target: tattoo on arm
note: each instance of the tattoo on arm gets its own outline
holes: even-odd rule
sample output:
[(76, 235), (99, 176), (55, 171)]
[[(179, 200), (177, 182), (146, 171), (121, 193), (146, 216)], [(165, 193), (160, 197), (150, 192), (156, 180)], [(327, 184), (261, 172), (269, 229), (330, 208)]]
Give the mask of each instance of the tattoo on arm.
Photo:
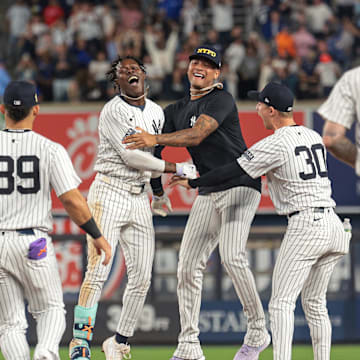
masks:
[(171, 133), (156, 135), (156, 140), (157, 144), (161, 145), (165, 145), (178, 147), (187, 146), (196, 146), (200, 144), (204, 139), (217, 129), (219, 125), (217, 121), (213, 118), (207, 115), (201, 114), (198, 118), (193, 128), (181, 130)]
[[(347, 137), (343, 136), (340, 136), (334, 143), (331, 147), (328, 147), (328, 149), (333, 156), (342, 161), (353, 167), (355, 167), (356, 158), (357, 152), (356, 146)], [(327, 136), (334, 136), (332, 135), (328, 134)]]

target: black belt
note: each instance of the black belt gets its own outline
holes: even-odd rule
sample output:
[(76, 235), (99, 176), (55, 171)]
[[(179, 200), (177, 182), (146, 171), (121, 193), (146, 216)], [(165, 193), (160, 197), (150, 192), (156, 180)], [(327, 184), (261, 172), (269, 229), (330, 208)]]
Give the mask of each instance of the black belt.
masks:
[(25, 228), (21, 229), (16, 229), (16, 232), (22, 235), (35, 235), (35, 233), (33, 229), (34, 228)]
[[(24, 228), (20, 229), (13, 230), (11, 231), (16, 231), (18, 234), (23, 235), (35, 235), (34, 229), (32, 228)], [(0, 231), (1, 236), (2, 235), (6, 235), (4, 234), (8, 231)]]
[[(324, 207), (315, 207), (314, 209), (313, 207), (313, 212), (316, 213), (324, 213), (325, 209)], [(293, 212), (289, 214), (288, 213), (288, 218), (292, 217), (292, 216), (300, 214), (301, 211), (296, 211), (294, 212)]]

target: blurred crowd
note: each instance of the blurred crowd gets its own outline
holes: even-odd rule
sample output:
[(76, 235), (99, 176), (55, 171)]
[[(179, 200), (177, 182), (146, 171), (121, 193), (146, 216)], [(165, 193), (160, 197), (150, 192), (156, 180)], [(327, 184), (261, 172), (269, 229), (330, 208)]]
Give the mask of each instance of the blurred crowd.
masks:
[(223, 54), (221, 80), (236, 99), (244, 99), (249, 89), (262, 88), (269, 80), (281, 80), (290, 87), (299, 99), (312, 99), (326, 97), (337, 80), (345, 70), (360, 64), (360, 2), (355, 0), (124, 0), (16, 0), (6, 9), (6, 43), (2, 50), (0, 62), (0, 96), (9, 79), (36, 81), (41, 101), (103, 101), (111, 97), (114, 91), (106, 78), (106, 72), (117, 56), (131, 55), (142, 59), (146, 67), (149, 96), (155, 100), (175, 100), (185, 95), (189, 88), (186, 76), (188, 57), (197, 46), (203, 43), (213, 46)]

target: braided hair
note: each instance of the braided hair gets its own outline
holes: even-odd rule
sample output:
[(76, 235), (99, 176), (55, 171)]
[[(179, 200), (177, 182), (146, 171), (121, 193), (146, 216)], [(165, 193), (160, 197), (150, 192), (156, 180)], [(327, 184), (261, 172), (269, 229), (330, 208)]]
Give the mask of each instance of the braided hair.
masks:
[(116, 81), (117, 79), (117, 75), (119, 67), (122, 61), (126, 59), (131, 59), (135, 61), (139, 66), (142, 71), (146, 74), (145, 66), (144, 65), (141, 60), (133, 56), (128, 56), (124, 57), (119, 57), (114, 61), (113, 61), (111, 65), (111, 69), (107, 72), (106, 71), (106, 75), (109, 81), (113, 83), (114, 89), (116, 89), (120, 90), (118, 85)]

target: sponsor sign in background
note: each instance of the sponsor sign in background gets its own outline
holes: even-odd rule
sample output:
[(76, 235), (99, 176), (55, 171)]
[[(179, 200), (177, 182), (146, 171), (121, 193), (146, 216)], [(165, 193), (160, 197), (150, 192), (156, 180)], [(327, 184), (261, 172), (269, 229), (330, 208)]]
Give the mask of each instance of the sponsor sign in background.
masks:
[[(246, 319), (239, 302), (220, 301), (203, 301), (201, 308), (199, 325), (201, 342), (205, 344), (217, 343), (226, 344), (242, 344), (246, 329)], [(145, 305), (132, 341), (138, 344), (175, 344), (179, 331), (178, 303), (174, 302), (157, 302)], [(360, 308), (360, 298), (352, 300), (342, 301), (328, 301), (329, 314), (332, 325), (332, 342), (357, 342), (360, 338), (360, 323), (353, 315), (353, 311), (356, 306)], [(102, 302), (98, 308), (93, 344), (100, 344), (108, 337), (114, 334), (120, 314), (121, 305), (111, 302)], [(295, 322), (294, 342), (310, 342), (310, 335), (307, 323), (299, 301), (295, 311)], [(73, 305), (67, 304), (67, 327), (62, 340), (62, 345), (67, 345), (72, 337)], [(29, 316), (30, 327), (28, 332), (30, 343), (34, 344), (36, 340), (35, 322)], [(265, 315), (268, 321), (268, 303), (264, 302)]]
[[(95, 175), (93, 170), (96, 158), (98, 143), (97, 127), (99, 114), (97, 113), (84, 112), (82, 113), (40, 114), (34, 126), (34, 130), (56, 142), (60, 143), (67, 149), (76, 170), (82, 181), (79, 189), (86, 197), (90, 185)], [(250, 146), (251, 144), (272, 133), (264, 128), (262, 121), (255, 111), (251, 112), (240, 112), (239, 116), (242, 129), (246, 143)], [(190, 209), (195, 197), (197, 193), (195, 190), (187, 190), (181, 187), (177, 187), (170, 189), (167, 185), (170, 175), (163, 175), (163, 181), (164, 187), (170, 198), (174, 209), (174, 213), (187, 213)], [(175, 162), (190, 161), (190, 156), (185, 148), (176, 148), (168, 147), (164, 149), (163, 155), (164, 159)], [(263, 194), (260, 206), (260, 210), (273, 211), (273, 206), (268, 193), (265, 179), (263, 179)], [(53, 210), (56, 212), (64, 212), (62, 205), (53, 193)], [(304, 112), (296, 112), (295, 119), (298, 124), (304, 124)]]

